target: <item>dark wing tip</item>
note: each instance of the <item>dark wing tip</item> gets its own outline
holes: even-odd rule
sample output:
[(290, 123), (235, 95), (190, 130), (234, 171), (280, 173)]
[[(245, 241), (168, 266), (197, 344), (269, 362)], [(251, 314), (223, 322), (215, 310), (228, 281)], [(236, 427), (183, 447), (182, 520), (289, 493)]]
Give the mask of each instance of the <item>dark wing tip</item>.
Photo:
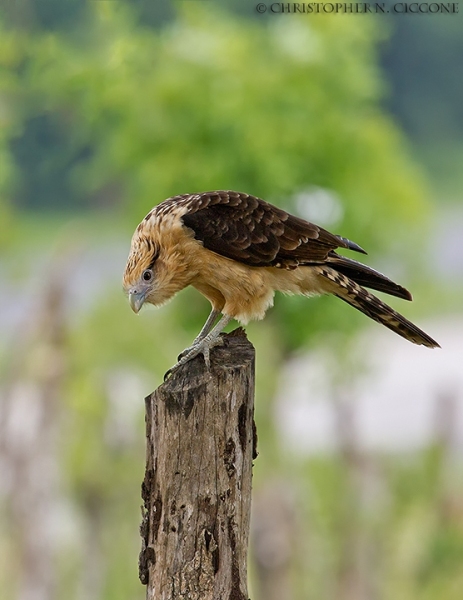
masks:
[(354, 242), (350, 240), (339, 235), (334, 236), (341, 241), (341, 246), (360, 253), (367, 255), (367, 253), (364, 249)]
[(402, 293), (400, 297), (403, 299), (410, 301), (414, 300), (413, 299), (413, 297), (411, 293), (405, 288), (396, 284)]
[(437, 348), (441, 349), (441, 347), (436, 341), (426, 334), (423, 334), (421, 344), (424, 346), (432, 349)]

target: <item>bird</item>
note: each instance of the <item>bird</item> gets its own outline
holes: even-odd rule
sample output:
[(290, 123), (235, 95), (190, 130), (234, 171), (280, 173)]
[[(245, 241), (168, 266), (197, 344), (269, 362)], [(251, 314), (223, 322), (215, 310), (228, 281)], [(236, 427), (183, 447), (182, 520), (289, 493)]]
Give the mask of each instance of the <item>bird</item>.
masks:
[(193, 343), (181, 353), (176, 364), (166, 373), (166, 378), (197, 355), (202, 354), (208, 368), (210, 364), (210, 349), (223, 343), (220, 333), (233, 318), (243, 326), (252, 320), (261, 320), (272, 305), (275, 292), (308, 296), (332, 294), (412, 343), (432, 348), (441, 347), (434, 339), (365, 288), (371, 289), (407, 300), (413, 300), (410, 292), (373, 268), (336, 252), (338, 249), (367, 254), (358, 244), (287, 212), (251, 194), (220, 190), (172, 196), (155, 206), (144, 218), (134, 232), (123, 278), (123, 287), (133, 311), (137, 314), (145, 303), (162, 306), (187, 286), (192, 286), (208, 299), (212, 308), (209, 316)]

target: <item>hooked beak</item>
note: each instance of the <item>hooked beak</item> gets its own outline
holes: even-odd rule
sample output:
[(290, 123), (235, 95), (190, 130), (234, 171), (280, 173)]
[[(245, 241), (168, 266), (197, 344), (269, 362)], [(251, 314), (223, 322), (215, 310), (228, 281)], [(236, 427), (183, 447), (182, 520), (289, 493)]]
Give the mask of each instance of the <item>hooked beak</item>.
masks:
[(134, 291), (130, 291), (129, 294), (129, 302), (132, 309), (135, 313), (139, 312), (144, 302), (146, 292), (142, 291), (140, 292)]

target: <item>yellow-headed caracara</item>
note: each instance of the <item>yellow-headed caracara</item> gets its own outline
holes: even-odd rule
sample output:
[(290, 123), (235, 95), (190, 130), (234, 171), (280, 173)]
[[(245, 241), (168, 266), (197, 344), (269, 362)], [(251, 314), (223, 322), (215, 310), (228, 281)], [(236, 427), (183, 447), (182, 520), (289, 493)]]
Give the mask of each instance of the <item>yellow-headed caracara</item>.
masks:
[(162, 305), (187, 286), (192, 285), (210, 301), (212, 310), (205, 324), (191, 346), (182, 353), (179, 361), (169, 373), (202, 352), (208, 365), (210, 348), (220, 343), (219, 334), (232, 318), (245, 325), (251, 320), (263, 318), (267, 309), (272, 305), (275, 291), (291, 294), (333, 294), (411, 342), (432, 348), (439, 346), (431, 337), (368, 291), (366, 287), (408, 300), (413, 299), (409, 292), (380, 273), (354, 260), (337, 254), (334, 250), (341, 248), (367, 254), (357, 244), (292, 215), (252, 195), (230, 191), (215, 191), (171, 197), (153, 208), (138, 226), (132, 239), (131, 248), (122, 283), (136, 314), (144, 303)]

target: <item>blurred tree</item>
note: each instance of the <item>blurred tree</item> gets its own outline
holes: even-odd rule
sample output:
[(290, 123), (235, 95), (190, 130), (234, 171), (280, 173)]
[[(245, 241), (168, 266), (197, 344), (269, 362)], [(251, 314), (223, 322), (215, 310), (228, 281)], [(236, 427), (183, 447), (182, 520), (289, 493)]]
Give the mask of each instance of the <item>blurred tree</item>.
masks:
[(27, 173), (27, 177), (23, 177), (14, 194), (14, 200), (17, 207), (35, 210), (62, 210), (68, 207), (72, 210), (76, 205), (84, 203), (72, 181), (71, 175), (74, 168), (89, 158), (91, 148), (90, 144), (80, 143), (75, 138), (69, 138), (69, 128), (59, 113), (43, 113), (32, 116), (24, 122), (20, 135), (11, 139), (10, 148), (13, 159), (20, 167), (22, 173)]
[[(461, 19), (456, 15), (441, 16), (423, 15), (418, 19), (380, 16), (382, 29), (386, 23), (391, 32), (390, 40), (379, 48), (378, 57), (391, 84), (391, 92), (385, 100), (385, 104), (398, 118), (412, 138), (418, 144), (430, 170), (442, 182), (455, 176), (455, 170), (461, 159), (461, 131), (459, 115), (463, 91), (458, 78), (454, 76), (461, 58)], [(84, 0), (42, 0), (38, 3), (26, 0), (2, 3), (0, 11), (7, 27), (15, 27), (23, 30), (40, 32), (57, 31), (72, 37), (77, 44), (87, 44), (95, 10), (92, 2)], [(131, 11), (130, 21), (144, 27), (157, 29), (175, 21), (175, 4), (171, 0), (121, 0), (118, 4)], [(275, 25), (282, 21), (279, 15), (259, 15), (247, 0), (222, 0), (221, 5), (236, 14), (244, 15), (260, 26), (266, 24)], [(437, 151), (429, 147), (429, 141), (440, 147)], [(202, 11), (208, 11), (212, 3), (206, 3)], [(285, 21), (292, 20), (288, 14), (284, 16)], [(448, 68), (440, 68), (443, 63)]]
[(65, 29), (69, 30), (78, 28), (85, 16), (88, 3), (84, 0), (67, 0), (64, 2), (61, 0), (41, 0), (37, 2), (33, 0), (15, 0), (11, 2), (7, 0), (3, 2), (0, 9), (7, 25), (18, 29), (29, 30), (48, 30)]
[[(393, 92), (387, 97), (387, 104), (400, 119), (406, 130), (419, 145), (431, 142), (449, 142), (463, 139), (463, 115), (462, 111), (463, 87), (463, 79), (454, 75), (460, 70), (463, 57), (463, 25), (461, 17), (457, 15), (444, 15), (437, 19), (430, 16), (419, 19), (398, 19), (394, 21), (393, 34), (384, 46), (382, 53), (382, 63), (390, 76)], [(423, 37), (428, 43), (422, 43)]]
[(384, 106), (395, 115), (415, 146), (417, 155), (423, 162), (438, 188), (440, 201), (451, 199), (461, 202), (461, 164), (463, 156), (463, 78), (459, 77), (463, 56), (463, 22), (460, 14), (424, 15), (419, 18), (394, 18), (390, 21), (392, 36), (381, 46), (381, 62), (390, 83), (390, 92), (384, 99)]

